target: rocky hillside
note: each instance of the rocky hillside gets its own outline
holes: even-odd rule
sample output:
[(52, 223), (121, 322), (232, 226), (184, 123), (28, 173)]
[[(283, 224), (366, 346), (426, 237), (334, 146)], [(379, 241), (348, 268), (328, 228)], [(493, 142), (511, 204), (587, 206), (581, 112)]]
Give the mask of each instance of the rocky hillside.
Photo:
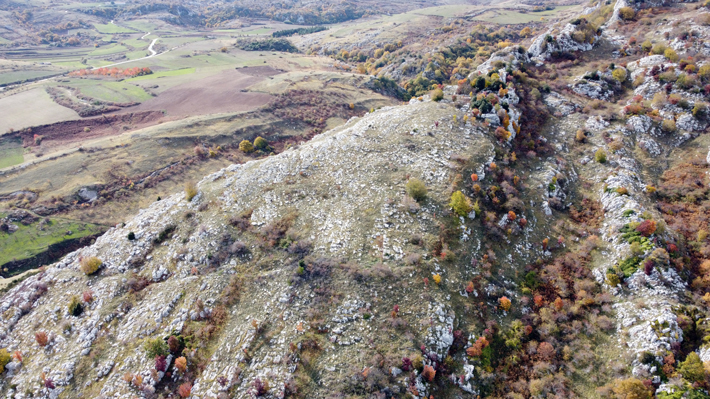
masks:
[(98, 238), (94, 244), (73, 253), (6, 290), (0, 302), (4, 322), (0, 328), (0, 391), (7, 397), (227, 398), (231, 397), (374, 398), (569, 398), (705, 398), (710, 387), (710, 330), (707, 319), (710, 286), (708, 108), (710, 69), (704, 44), (706, 5), (682, 4), (619, 3), (594, 5), (581, 18), (544, 30), (525, 47), (502, 48), (455, 85), (433, 86), (431, 94), (412, 99), (408, 104), (376, 110), (277, 155), (229, 167), (152, 206)]

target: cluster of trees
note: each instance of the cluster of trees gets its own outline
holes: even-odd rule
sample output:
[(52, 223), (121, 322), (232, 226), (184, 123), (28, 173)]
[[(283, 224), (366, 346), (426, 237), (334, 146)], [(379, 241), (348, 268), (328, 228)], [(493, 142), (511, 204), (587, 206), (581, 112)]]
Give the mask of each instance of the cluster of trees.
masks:
[(272, 37), (276, 38), (281, 37), (289, 37), (297, 34), (300, 35), (304, 35), (324, 31), (329, 29), (324, 26), (314, 26), (307, 28), (303, 28), (284, 30), (276, 31), (272, 33)]
[(77, 77), (92, 76), (107, 76), (117, 78), (127, 78), (152, 74), (153, 73), (151, 69), (147, 67), (138, 67), (122, 69), (115, 67), (111, 68), (85, 69), (70, 72), (69, 76)]
[(274, 39), (248, 40), (242, 40), (236, 45), (243, 50), (250, 51), (278, 51), (295, 53), (299, 51), (288, 39)]
[[(373, 9), (348, 3), (336, 4), (320, 4), (314, 7), (308, 6), (301, 6), (297, 3), (280, 3), (278, 8), (274, 7), (268, 2), (253, 3), (248, 6), (244, 5), (236, 5), (232, 7), (208, 12), (204, 17), (204, 26), (219, 26), (222, 22), (239, 18), (263, 18), (300, 24), (316, 25), (331, 24), (357, 19), (369, 14), (377, 12), (377, 6)], [(369, 2), (368, 7), (373, 6)]]

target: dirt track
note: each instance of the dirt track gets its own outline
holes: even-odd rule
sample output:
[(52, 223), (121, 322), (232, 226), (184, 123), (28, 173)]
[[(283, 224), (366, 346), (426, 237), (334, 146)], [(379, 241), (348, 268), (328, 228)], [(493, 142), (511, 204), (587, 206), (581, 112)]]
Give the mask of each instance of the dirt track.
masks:
[(246, 88), (262, 80), (267, 76), (272, 76), (281, 72), (269, 67), (256, 67), (237, 70), (228, 70), (213, 76), (183, 84), (169, 89), (151, 99), (132, 109), (134, 112), (147, 111), (165, 111), (167, 117), (172, 119), (198, 115), (247, 111), (253, 110), (268, 103), (272, 98), (271, 94), (242, 92)]

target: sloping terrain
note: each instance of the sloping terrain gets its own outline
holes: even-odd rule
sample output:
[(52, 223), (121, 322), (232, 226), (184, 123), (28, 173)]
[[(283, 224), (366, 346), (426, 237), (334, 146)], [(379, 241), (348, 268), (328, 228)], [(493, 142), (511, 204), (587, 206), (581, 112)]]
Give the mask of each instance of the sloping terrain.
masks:
[[(61, 162), (41, 165), (3, 180), (13, 190), (1, 198), (34, 212), (64, 212), (79, 218), (105, 218), (135, 186), (143, 190), (144, 209), (84, 247), (4, 288), (0, 308), (4, 322), (0, 327), (0, 393), (13, 398), (38, 397), (203, 398), (255, 397), (344, 398), (707, 398), (710, 387), (710, 191), (709, 187), (710, 53), (704, 42), (710, 23), (709, 4), (617, 1), (591, 3), (578, 18), (526, 31), (480, 27), (468, 33), (467, 23), (449, 19), (440, 45), (429, 54), (415, 54), (416, 37), (405, 47), (331, 40), (328, 31), (316, 34), (324, 54), (380, 76), (376, 79), (348, 73), (293, 71), (264, 78), (249, 89), (274, 98), (268, 106), (248, 113), (170, 122), (135, 132), (130, 143), (66, 154)], [(157, 197), (150, 180), (194, 162), (203, 171), (224, 167), (195, 184), (186, 180), (184, 192)], [(405, 104), (380, 108), (383, 98), (364, 95), (366, 87), (402, 95), (401, 83), (413, 97)], [(75, 193), (78, 197), (101, 196), (101, 201), (37, 201), (35, 191)], [(31, 215), (20, 212), (3, 224), (8, 232)], [(42, 184), (42, 190), (26, 190), (25, 175)], [(175, 149), (194, 147), (193, 153), (174, 160)], [(187, 87), (176, 78), (163, 94)]]
[[(411, 327), (401, 326), (422, 339), (433, 340), (443, 355), (447, 348), (448, 327), (454, 320), (442, 315), (450, 311), (445, 292), (430, 287), (428, 306), (413, 305), (419, 301), (422, 276), (431, 276), (414, 266), (424, 261), (433, 274), (439, 264), (421, 251), (439, 230), (435, 215), (446, 211), (449, 186), (462, 158), (476, 168), (492, 157), (493, 145), (480, 131), (469, 126), (447, 124), (436, 127), (440, 113), (457, 114), (455, 108), (430, 102), (381, 110), (277, 156), (227, 168), (201, 181), (198, 196), (186, 202), (182, 193), (163, 199), (121, 227), (110, 230), (91, 247), (68, 256), (62, 263), (24, 281), (4, 297), (3, 314), (12, 315), (3, 327), (3, 346), (24, 349), (24, 366), (13, 371), (12, 384), (16, 392), (34, 391), (36, 375), (43, 368), (60, 391), (77, 382), (95, 395), (133, 397), (133, 388), (123, 380), (124, 373), (143, 374), (148, 386), (154, 361), (142, 355), (142, 338), (191, 331), (201, 337), (209, 328), (211, 339), (190, 342), (206, 364), (188, 366), (201, 377), (193, 385), (193, 394), (215, 396), (223, 389), (242, 397), (257, 377), (268, 379), (274, 395), (284, 391), (284, 384), (306, 372), (319, 374), (321, 382), (330, 381), (323, 389), (313, 382), (302, 389), (320, 397), (333, 389), (331, 384), (347, 384), (337, 371), (352, 367), (345, 359), (359, 357), (372, 341), (383, 339), (371, 328), (387, 321), (391, 307), (401, 302), (403, 318), (411, 320)], [(56, 302), (90, 290), (94, 299), (79, 319), (61, 317), (38, 326), (31, 314), (53, 314)], [(430, 201), (403, 204), (408, 176), (420, 178), (428, 186)], [(34, 292), (39, 285), (48, 288), (29, 313), (14, 313), (24, 292)], [(84, 277), (77, 267), (80, 257), (99, 256), (104, 263), (97, 277)], [(52, 345), (37, 349), (33, 334), (40, 329), (51, 337)], [(393, 351), (415, 351), (403, 336), (388, 343)], [(321, 355), (306, 371), (294, 366), (300, 357)], [(158, 388), (180, 382), (179, 373), (173, 373), (175, 381), (153, 382)], [(444, 275), (446, 284), (458, 285), (460, 274)], [(227, 308), (221, 303), (237, 293), (237, 305)], [(290, 344), (314, 346), (302, 354)], [(422, 318), (437, 320), (435, 325), (416, 323)], [(224, 320), (213, 324), (217, 306)], [(319, 331), (332, 331), (323, 337), (313, 335)], [(144, 280), (140, 289), (131, 285)], [(471, 231), (455, 232), (469, 237)], [(126, 239), (131, 231), (136, 240)], [(395, 276), (400, 282), (391, 287)]]

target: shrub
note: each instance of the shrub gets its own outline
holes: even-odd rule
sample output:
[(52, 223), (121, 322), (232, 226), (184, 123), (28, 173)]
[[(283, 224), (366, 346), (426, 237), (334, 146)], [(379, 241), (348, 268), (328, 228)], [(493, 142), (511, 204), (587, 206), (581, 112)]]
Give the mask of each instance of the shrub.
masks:
[(92, 256), (93, 257), (83, 258), (80, 261), (80, 267), (81, 271), (87, 275), (91, 275), (97, 272), (102, 264), (102, 261), (98, 257)]
[(10, 362), (11, 358), (10, 354), (8, 352), (5, 348), (1, 349), (0, 350), (0, 374), (4, 372), (4, 369), (6, 365)]
[(549, 361), (553, 359), (555, 357), (556, 353), (553, 346), (550, 343), (546, 342), (541, 342), (537, 349), (538, 353), (543, 360)]
[(577, 130), (575, 137), (575, 141), (580, 142), (578, 143), (583, 143), (585, 142), (587, 138), (586, 135), (583, 130), (579, 129), (580, 130)]
[(675, 51), (676, 50), (674, 50), (670, 48), (666, 48), (663, 53), (666, 58), (670, 61), (673, 62), (677, 62), (679, 59), (679, 57)]
[(449, 205), (457, 215), (461, 216), (465, 216), (469, 214), (472, 209), (472, 205), (470, 199), (465, 196), (461, 191), (455, 191), (451, 197), (451, 201)]
[(613, 384), (612, 390), (617, 398), (640, 399), (650, 399), (653, 397), (651, 392), (647, 386), (641, 381), (633, 377), (625, 380), (616, 380)]
[(613, 287), (615, 287), (619, 284), (621, 283), (620, 277), (617, 274), (613, 273), (607, 273), (606, 276), (606, 283)]
[(504, 297), (499, 298), (499, 306), (502, 310), (507, 311), (509, 311), (511, 307), (511, 302), (506, 296), (502, 296)]
[(131, 232), (128, 233), (127, 238), (127, 239), (133, 241), (131, 240), (135, 240), (135, 233), (131, 231)]
[(441, 281), (441, 277), (440, 274), (434, 274), (433, 277), (434, 282), (438, 285), (438, 283), (439, 285)]
[(253, 383), (254, 393), (256, 397), (260, 397), (266, 395), (268, 392), (270, 388), (267, 380), (261, 380), (260, 378), (256, 378)]
[(84, 309), (82, 304), (78, 296), (77, 297), (76, 295), (71, 297), (70, 301), (67, 308), (69, 314), (76, 317), (80, 316), (83, 312)]
[(677, 76), (676, 83), (681, 89), (685, 89), (685, 90), (689, 89), (693, 87), (697, 84), (697, 80), (692, 76), (684, 72)]
[(165, 372), (167, 368), (167, 364), (166, 357), (164, 356), (157, 356), (155, 359), (155, 370), (161, 372)]
[(169, 353), (168, 344), (161, 338), (157, 337), (152, 339), (148, 339), (144, 344), (144, 349), (146, 353), (146, 357), (150, 360), (154, 359), (159, 356), (167, 356)]
[(652, 44), (648, 39), (641, 44), (641, 47), (642, 51), (646, 53), (651, 51), (653, 45)]
[(432, 101), (438, 102), (444, 99), (444, 94), (442, 90), (440, 89), (434, 89), (436, 90), (432, 91), (431, 96)]
[(602, 163), (602, 164), (607, 162), (607, 156), (606, 152), (602, 149), (598, 149), (595, 153), (595, 159), (598, 163)]
[(670, 133), (676, 130), (676, 125), (674, 120), (670, 119), (664, 119), (662, 123), (661, 124), (661, 130), (667, 133)]
[(168, 338), (167, 344), (169, 349), (171, 353), (176, 354), (178, 353), (181, 347), (181, 345), (180, 341), (176, 336), (172, 335)]
[(415, 200), (420, 202), (426, 198), (427, 194), (427, 189), (424, 183), (420, 180), (416, 178), (410, 178), (406, 185), (406, 190), (409, 196)]
[(93, 293), (91, 290), (87, 290), (82, 293), (82, 301), (85, 303), (91, 303), (93, 300)]
[(37, 343), (40, 347), (45, 347), (49, 342), (49, 340), (48, 335), (44, 332), (36, 332), (35, 335), (35, 339)]
[(259, 136), (254, 141), (254, 147), (259, 150), (266, 150), (268, 146), (268, 141), (265, 139)]
[(186, 398), (190, 397), (192, 388), (192, 385), (188, 382), (181, 384), (178, 389), (178, 395), (182, 398)]
[(620, 18), (626, 21), (631, 20), (635, 17), (635, 11), (630, 7), (621, 7), (618, 12)]
[(622, 83), (626, 80), (627, 76), (627, 72), (626, 69), (622, 68), (617, 68), (612, 71), (612, 77), (618, 81), (618, 82)]
[(483, 349), (487, 347), (489, 343), (485, 337), (479, 337), (475, 343), (470, 347), (466, 350), (467, 355), (473, 357), (477, 357), (482, 355), (483, 351)]
[(679, 364), (678, 371), (683, 377), (685, 379), (691, 382), (703, 382), (705, 378), (705, 374), (703, 364), (701, 360), (696, 352), (691, 352), (684, 361)]
[(196, 145), (193, 150), (196, 156), (200, 158), (204, 158), (207, 154), (207, 153), (205, 149), (202, 145)]
[(664, 44), (660, 43), (656, 43), (651, 49), (651, 53), (655, 55), (663, 55), (665, 52), (667, 48)]
[(429, 382), (433, 382), (433, 381), (435, 377), (436, 373), (435, 369), (431, 366), (429, 365), (425, 365), (422, 372), (422, 377), (423, 377)]
[(707, 103), (699, 102), (700, 101), (696, 102), (692, 110), (692, 113), (694, 117), (700, 119), (706, 117), (708, 113), (708, 107)]
[(698, 76), (704, 80), (708, 80), (710, 77), (710, 64), (705, 64), (699, 68), (698, 75)]
[(185, 191), (186, 199), (189, 203), (198, 193), (197, 184), (193, 181), (189, 181), (185, 183)]
[(185, 357), (178, 357), (175, 361), (175, 367), (182, 373), (184, 373), (186, 369), (187, 365), (187, 361)]
[(645, 220), (639, 224), (636, 228), (636, 231), (643, 235), (643, 236), (648, 237), (657, 231), (657, 222), (649, 219), (650, 220)]
[(244, 140), (240, 142), (239, 147), (240, 150), (245, 153), (250, 153), (254, 151), (254, 146), (251, 142), (247, 140)]

